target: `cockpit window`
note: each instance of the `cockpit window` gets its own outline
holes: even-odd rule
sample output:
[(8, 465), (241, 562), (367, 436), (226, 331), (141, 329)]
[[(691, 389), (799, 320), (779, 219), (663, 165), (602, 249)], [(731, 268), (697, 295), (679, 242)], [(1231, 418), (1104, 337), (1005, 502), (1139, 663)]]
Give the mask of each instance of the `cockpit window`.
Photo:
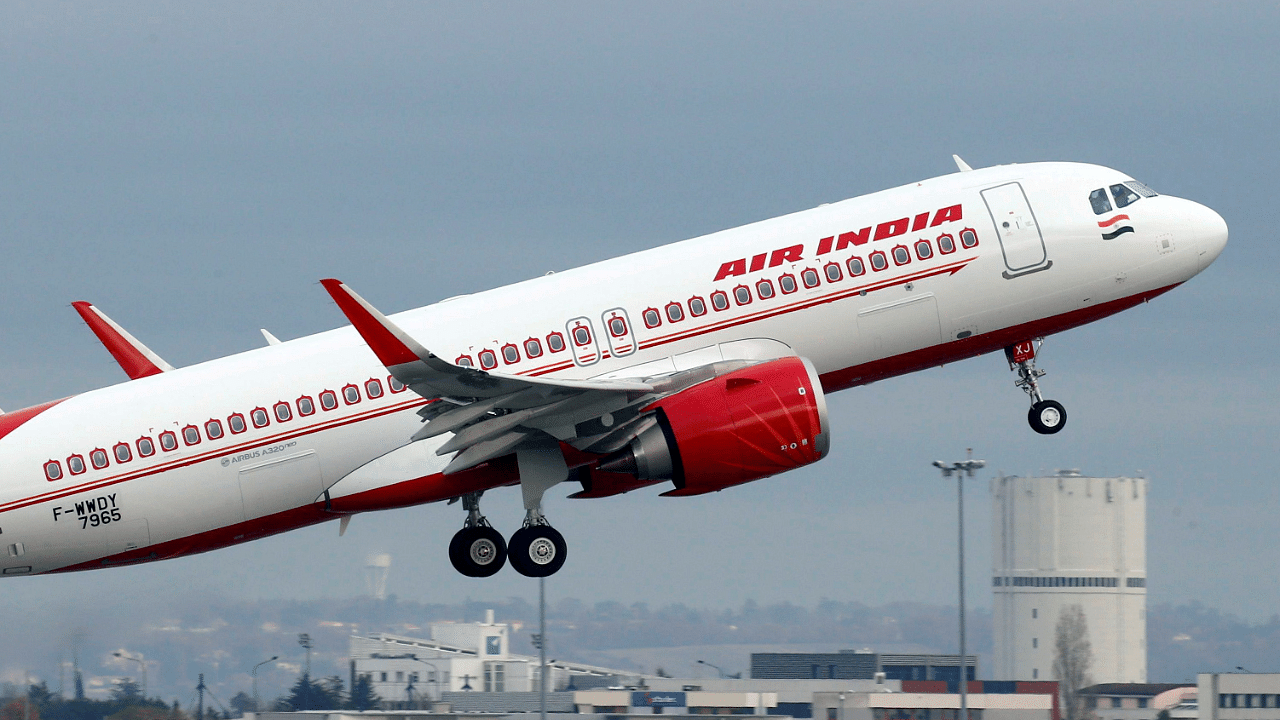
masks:
[(1123, 184), (1136, 192), (1142, 197), (1155, 197), (1159, 194), (1143, 183), (1138, 181), (1127, 181)]
[(1123, 208), (1139, 200), (1140, 196), (1134, 191), (1124, 184), (1117, 184), (1110, 186), (1110, 190), (1115, 202), (1116, 209)]
[(1111, 211), (1112, 207), (1105, 188), (1100, 188), (1091, 192), (1089, 197), (1093, 210), (1096, 215), (1100, 215)]

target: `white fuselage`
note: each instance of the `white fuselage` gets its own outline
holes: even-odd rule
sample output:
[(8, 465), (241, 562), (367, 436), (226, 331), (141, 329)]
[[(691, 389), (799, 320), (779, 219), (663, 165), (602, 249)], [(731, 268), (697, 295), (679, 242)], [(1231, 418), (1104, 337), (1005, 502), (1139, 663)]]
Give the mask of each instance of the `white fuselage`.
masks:
[[(1185, 199), (1147, 196), (1122, 209), (1095, 215), (1088, 194), (1131, 179), (1111, 169), (1063, 162), (998, 167), (944, 176), (404, 312), (392, 319), (444, 360), (470, 363), (498, 373), (573, 378), (650, 376), (725, 358), (750, 357), (783, 348), (813, 361), (828, 392), (986, 352), (1095, 320), (1148, 299), (1196, 275), (1217, 257), (1226, 241), (1226, 225), (1213, 211)], [(427, 439), (379, 472), (352, 473), (406, 444), (422, 422), (415, 412), (428, 402), (410, 391), (393, 392), (387, 371), (352, 328), (343, 328), (89, 392), (46, 407), (0, 415), (0, 491), (0, 571), (12, 575), (107, 566), (199, 552), (335, 517), (325, 501), (368, 494), (362, 509), (379, 508), (378, 491), (389, 483), (437, 476), (450, 459), (430, 452), (449, 437)], [(386, 500), (386, 507), (445, 499), (461, 494), (439, 477), (431, 493)], [(626, 332), (611, 339), (607, 322), (622, 316)], [(328, 389), (338, 396), (336, 409), (323, 409), (320, 395)], [(246, 430), (232, 434), (229, 417), (238, 414), (246, 419)], [(591, 333), (584, 346), (572, 341), (579, 325)], [(261, 407), (270, 423), (256, 428), (251, 417)], [(139, 439), (153, 441), (155, 453), (142, 458)], [(298, 399), (313, 401), (315, 413), (301, 416)], [(160, 447), (165, 432), (175, 433), (177, 448)], [(885, 269), (873, 268), (872, 253), (885, 253)], [(863, 275), (849, 276), (854, 256), (863, 263)], [(108, 457), (105, 468), (92, 466), (98, 448)], [(893, 258), (895, 245), (905, 247), (909, 262)], [(209, 420), (219, 421), (222, 435), (210, 438)], [(353, 386), (359, 402), (348, 404), (343, 389)], [(183, 440), (187, 427), (196, 427), (196, 445)], [(806, 269), (817, 273), (817, 285), (806, 288)], [(120, 444), (129, 447), (129, 460), (117, 461)], [(716, 309), (717, 291), (727, 296), (727, 308)], [(290, 412), (283, 422), (276, 413), (281, 402)], [(369, 380), (377, 380), (381, 395), (369, 392)], [(1103, 239), (1122, 225), (1133, 230)], [(85, 470), (72, 474), (75, 455)], [(955, 249), (944, 253), (944, 234)], [(566, 347), (553, 351), (556, 334)]]

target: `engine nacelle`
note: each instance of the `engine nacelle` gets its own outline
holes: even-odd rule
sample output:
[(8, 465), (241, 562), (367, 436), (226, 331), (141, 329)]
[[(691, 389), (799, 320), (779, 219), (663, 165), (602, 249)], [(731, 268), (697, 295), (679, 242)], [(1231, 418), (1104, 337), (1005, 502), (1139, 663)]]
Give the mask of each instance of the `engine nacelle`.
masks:
[(667, 496), (699, 495), (770, 476), (817, 461), (827, 454), (829, 443), (827, 408), (817, 373), (810, 361), (793, 356), (737, 369), (665, 397), (646, 409), (657, 414), (658, 423), (638, 435), (627, 448), (599, 463), (599, 470), (628, 473), (642, 481), (672, 480), (676, 487)]

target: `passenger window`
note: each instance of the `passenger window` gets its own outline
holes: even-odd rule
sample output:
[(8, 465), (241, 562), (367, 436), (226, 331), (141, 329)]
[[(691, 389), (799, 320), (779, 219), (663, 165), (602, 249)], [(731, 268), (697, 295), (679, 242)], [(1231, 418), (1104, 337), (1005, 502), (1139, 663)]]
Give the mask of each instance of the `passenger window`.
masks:
[(751, 303), (752, 297), (749, 288), (741, 285), (734, 288), (734, 297), (737, 304), (741, 306)]
[(552, 332), (547, 337), (548, 348), (554, 353), (563, 351), (566, 347), (562, 333), (556, 332)]
[(303, 396), (297, 399), (296, 403), (299, 415), (302, 416), (308, 416), (314, 414), (315, 410), (314, 404), (311, 398), (306, 396)]
[(176, 434), (171, 431), (166, 431), (161, 433), (159, 437), (161, 448), (166, 451), (174, 451), (177, 447), (177, 443)]
[(534, 338), (527, 339), (524, 345), (526, 355), (531, 358), (535, 358), (540, 357), (543, 353), (540, 341)]
[(251, 419), (254, 427), (259, 428), (266, 427), (269, 423), (269, 416), (264, 408), (259, 407), (254, 409), (251, 413)]
[(892, 250), (895, 264), (899, 265), (903, 265), (907, 264), (912, 260), (908, 249), (904, 246), (899, 245), (894, 247)]
[(90, 461), (94, 468), (98, 469), (102, 469), (108, 466), (109, 463), (107, 453), (102, 449), (96, 449), (91, 452)]
[(153, 441), (147, 437), (137, 439), (136, 444), (138, 451), (140, 457), (149, 457), (155, 454), (155, 449)]
[(243, 415), (237, 413), (228, 417), (228, 423), (231, 433), (236, 434), (243, 433), (247, 428)]
[(725, 311), (729, 306), (728, 295), (723, 291), (716, 291), (711, 294), (711, 300), (713, 308), (717, 311)]
[(273, 406), (274, 413), (278, 421), (285, 422), (292, 418), (292, 411), (290, 405), (284, 402), (279, 402)]
[(820, 282), (819, 276), (816, 271), (810, 268), (803, 271), (801, 277), (803, 285), (807, 288), (814, 288), (818, 286)]
[(471, 357), (466, 355), (461, 355), (455, 359), (455, 365), (462, 367), (474, 367), (473, 361)]
[(626, 322), (620, 317), (616, 316), (608, 320), (608, 329), (612, 337), (621, 337), (626, 335)]
[[(579, 325), (573, 329), (573, 336), (575, 344), (579, 346), (585, 346), (591, 343), (591, 335), (589, 330), (584, 326)], [(656, 318), (656, 309), (654, 312)]]
[[(343, 387), (342, 391), (344, 400), (347, 405), (352, 405), (360, 402), (361, 398), (358, 387), (354, 385), (348, 385)], [(491, 351), (484, 351), (488, 352), (490, 357), (493, 355)], [(481, 356), (483, 361), (484, 354), (482, 352)]]
[(62, 477), (62, 472), (60, 463), (51, 460), (46, 463), (44, 467), (46, 476), (49, 481), (56, 481)]
[[(383, 388), (380, 380), (371, 378), (365, 382), (365, 391), (367, 396), (371, 399), (375, 399), (381, 397), (383, 394)], [(509, 346), (513, 348), (514, 350), (514, 346)]]
[(795, 292), (798, 288), (796, 280), (794, 276), (789, 274), (785, 274), (779, 277), (779, 284), (782, 294), (789, 294)]
[(915, 244), (915, 248), (917, 256), (920, 260), (927, 260), (932, 256), (933, 252), (932, 247), (928, 241), (924, 240), (920, 240)]
[(887, 268), (887, 256), (881, 251), (874, 251), (869, 255), (869, 259), (872, 269), (876, 271), (881, 271)]
[(1097, 216), (1112, 211), (1112, 207), (1105, 188), (1099, 188), (1090, 193), (1089, 198), (1093, 211)]
[(937, 239), (939, 247), (939, 252), (943, 254), (949, 254), (955, 251), (955, 246), (953, 237), (949, 234), (942, 234)]
[(209, 420), (205, 426), (206, 436), (211, 440), (219, 439), (223, 434), (223, 429), (220, 421), (216, 420)]
[(706, 305), (703, 299), (699, 297), (693, 297), (689, 299), (688, 303), (690, 314), (695, 317), (699, 317), (706, 314), (707, 310)]
[(976, 233), (973, 229), (966, 228), (960, 232), (960, 238), (961, 244), (965, 249), (970, 249), (978, 245), (978, 240)]
[(199, 444), (201, 440), (199, 429), (192, 425), (190, 425), (183, 428), (182, 433), (184, 443), (189, 446), (193, 446)]
[(828, 263), (824, 268), (824, 272), (828, 281), (831, 282), (836, 282), (842, 279), (843, 275), (839, 264), (835, 263)]
[(73, 475), (82, 474), (87, 470), (83, 458), (78, 455), (71, 455), (67, 460), (68, 468)]
[(1117, 208), (1123, 208), (1139, 200), (1140, 196), (1135, 192), (1124, 184), (1118, 184), (1109, 186)]
[(682, 307), (679, 303), (671, 302), (665, 308), (666, 314), (670, 322), (678, 322), (684, 319), (684, 316)]
[(774, 296), (774, 289), (770, 280), (762, 280), (757, 283), (756, 287), (757, 293), (761, 299), (768, 299)]
[(501, 350), (505, 364), (513, 364), (517, 362), (521, 359), (518, 348), (512, 344), (507, 344), (501, 347)]
[(125, 463), (132, 460), (132, 453), (129, 445), (124, 443), (119, 443), (113, 447), (113, 452), (118, 463)]
[[(644, 311), (642, 316), (646, 327), (652, 329), (658, 327), (661, 323), (661, 319), (656, 308), (649, 308)], [(585, 344), (585, 342), (578, 342), (579, 345)]]
[(850, 257), (846, 263), (850, 276), (855, 277), (863, 275), (865, 272), (865, 268), (861, 258), (854, 256), (855, 257)]
[(482, 369), (487, 370), (493, 369), (497, 364), (496, 355), (493, 351), (485, 349), (478, 354), (479, 359)]
[(335, 409), (338, 405), (336, 393), (330, 390), (327, 390), (320, 393), (319, 398), (322, 409), (329, 411)]
[(406, 388), (406, 386), (393, 376), (388, 376), (388, 387), (393, 394), (403, 392)]

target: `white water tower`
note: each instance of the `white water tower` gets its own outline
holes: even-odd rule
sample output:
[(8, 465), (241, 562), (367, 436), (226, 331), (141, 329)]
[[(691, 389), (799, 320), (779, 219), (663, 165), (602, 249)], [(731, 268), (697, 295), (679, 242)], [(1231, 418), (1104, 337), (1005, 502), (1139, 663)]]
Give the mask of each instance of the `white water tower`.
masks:
[(389, 570), (391, 563), (391, 555), (384, 553), (369, 555), (366, 560), (366, 584), (367, 594), (377, 600), (385, 600), (387, 595), (386, 587)]
[(1080, 604), (1086, 617), (1093, 658), (1090, 670), (1094, 683), (1143, 683), (1147, 681), (1145, 527), (1147, 479), (1118, 477), (1108, 478), (1086, 477), (1074, 470), (1064, 470), (1049, 478), (998, 477), (992, 480), (993, 514), (993, 627), (995, 679), (1006, 680), (1052, 680), (1056, 626), (1062, 608)]

